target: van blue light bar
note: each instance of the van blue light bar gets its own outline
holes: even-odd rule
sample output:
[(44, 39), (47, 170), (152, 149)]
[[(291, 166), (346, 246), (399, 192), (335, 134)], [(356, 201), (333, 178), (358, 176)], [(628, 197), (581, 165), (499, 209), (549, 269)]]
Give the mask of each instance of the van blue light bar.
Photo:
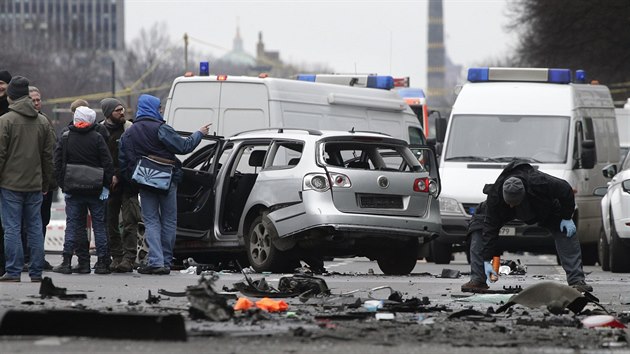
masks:
[(394, 78), (391, 76), (383, 76), (368, 74), (298, 74), (296, 78), (301, 81), (315, 82), (357, 87), (384, 89), (389, 90), (394, 88)]
[(367, 87), (372, 88), (384, 89), (389, 90), (393, 88), (394, 86), (394, 80), (392, 76), (368, 76), (367, 81)]
[(418, 88), (404, 88), (400, 89), (396, 89), (397, 94), (403, 98), (426, 98), (425, 94), (423, 90)]
[(542, 82), (566, 84), (571, 82), (571, 71), (567, 69), (527, 68), (494, 68), (470, 68), (468, 72), (468, 81), (473, 82), (509, 81)]
[(297, 80), (302, 81), (315, 82), (316, 80), (316, 75), (306, 74), (298, 74), (297, 76)]
[(209, 62), (200, 62), (199, 75), (202, 76), (209, 76)]

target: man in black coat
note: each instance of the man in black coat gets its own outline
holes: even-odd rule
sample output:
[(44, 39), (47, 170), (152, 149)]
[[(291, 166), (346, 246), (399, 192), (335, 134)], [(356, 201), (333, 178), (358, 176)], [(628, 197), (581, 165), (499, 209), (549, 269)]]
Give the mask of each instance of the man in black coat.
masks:
[(572, 219), (575, 208), (575, 201), (572, 187), (565, 181), (537, 170), (525, 161), (514, 161), (507, 165), (494, 184), (486, 185), (483, 189), (488, 198), (479, 205), (469, 226), (470, 243), (471, 280), (460, 287), (463, 292), (482, 292), (489, 288), (486, 281), (492, 273), (496, 274), (490, 263), (492, 257), (500, 254), (497, 244), (499, 231), (507, 222), (517, 219), (529, 225), (537, 223), (541, 227), (548, 229), (555, 242), (556, 250), (562, 266), (566, 273), (568, 284), (580, 291), (592, 291), (592, 287), (586, 283), (582, 265), (580, 244), (576, 234), (576, 227)]

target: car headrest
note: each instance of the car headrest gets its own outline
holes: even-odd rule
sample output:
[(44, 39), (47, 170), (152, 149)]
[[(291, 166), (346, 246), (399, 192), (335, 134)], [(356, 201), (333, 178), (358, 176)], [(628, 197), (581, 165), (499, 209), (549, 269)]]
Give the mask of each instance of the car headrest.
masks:
[(262, 167), (266, 152), (265, 150), (256, 150), (251, 152), (248, 163), (249, 163), (249, 166), (256, 167)]

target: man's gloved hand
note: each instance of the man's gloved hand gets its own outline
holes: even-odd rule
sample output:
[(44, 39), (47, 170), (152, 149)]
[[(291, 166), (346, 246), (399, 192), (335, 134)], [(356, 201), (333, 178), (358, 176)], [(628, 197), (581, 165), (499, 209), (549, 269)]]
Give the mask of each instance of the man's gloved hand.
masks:
[(488, 281), (493, 282), (497, 280), (492, 281), (490, 275), (494, 275), (496, 277), (493, 279), (498, 279), (498, 275), (494, 269), (490, 261), (484, 261), (484, 270), (486, 277)]
[(103, 187), (102, 191), (99, 197), (100, 200), (104, 200), (108, 199), (109, 193), (109, 189), (107, 187)]
[(569, 219), (567, 220), (562, 220), (560, 224), (560, 231), (562, 232), (566, 232), (566, 236), (569, 238), (573, 237), (576, 233), (576, 227), (573, 221), (574, 220)]

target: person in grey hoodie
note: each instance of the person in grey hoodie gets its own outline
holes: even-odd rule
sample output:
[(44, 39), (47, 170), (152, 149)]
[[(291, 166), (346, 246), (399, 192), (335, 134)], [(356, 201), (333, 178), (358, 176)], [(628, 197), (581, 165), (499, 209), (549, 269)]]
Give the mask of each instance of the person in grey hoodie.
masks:
[[(40, 211), (43, 195), (49, 191), (49, 183), (53, 170), (52, 156), (55, 137), (51, 126), (46, 118), (37, 112), (29, 95), (29, 81), (25, 77), (17, 76), (12, 78), (7, 89), (9, 101), (9, 111), (0, 120), (0, 189), (2, 221), (5, 232), (5, 242), (6, 273), (0, 277), (0, 282), (20, 282), (24, 259), (21, 237), (21, 229), (25, 228), (30, 248), (30, 257), (29, 276), (33, 282), (41, 282), (44, 258), (44, 244)], [(22, 226), (22, 220), (29, 220), (26, 224)]]

